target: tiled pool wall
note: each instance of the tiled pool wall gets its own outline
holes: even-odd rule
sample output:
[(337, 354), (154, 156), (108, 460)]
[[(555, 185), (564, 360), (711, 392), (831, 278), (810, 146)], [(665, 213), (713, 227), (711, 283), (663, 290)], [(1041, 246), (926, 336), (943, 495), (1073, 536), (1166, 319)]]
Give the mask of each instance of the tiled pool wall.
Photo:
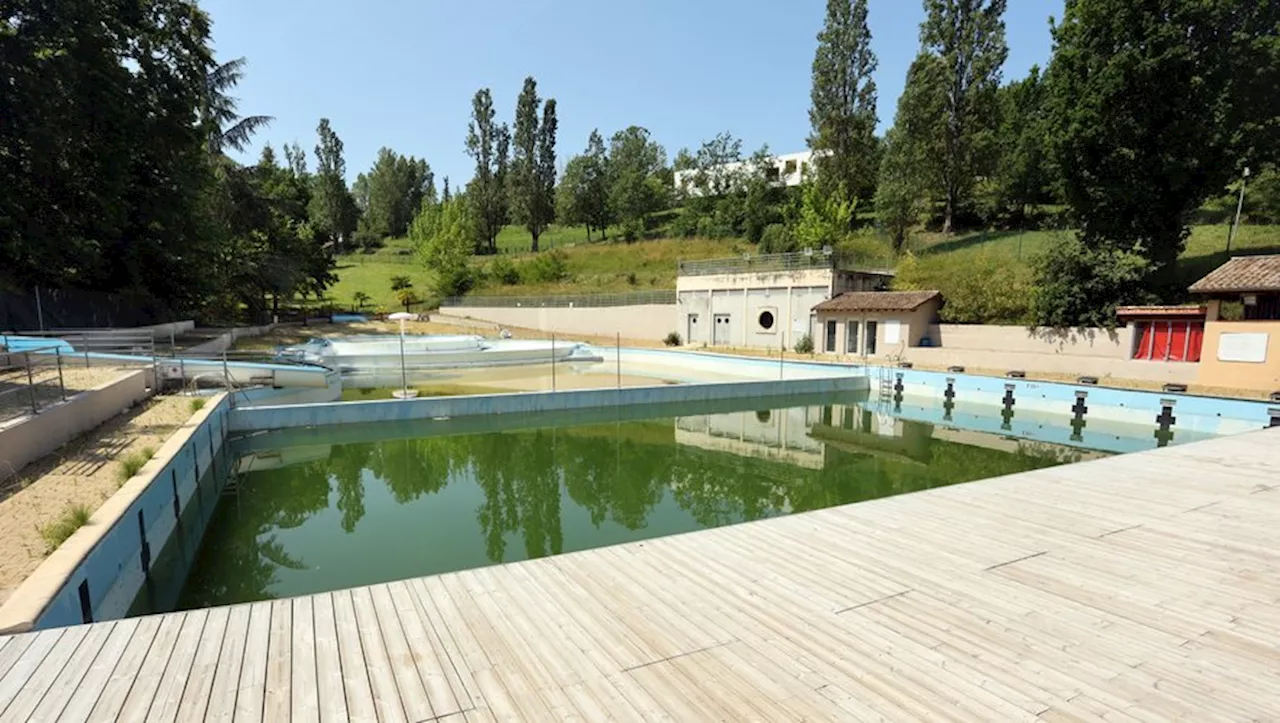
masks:
[[(205, 416), (186, 436), (113, 525), (104, 533), (33, 622), (32, 628), (41, 629), (124, 617), (139, 596), (150, 586), (163, 595), (167, 586), (150, 575), (153, 557), (177, 538), (189, 542), (184, 546), (194, 552), (217, 500), (218, 488), (225, 478), (225, 460), (222, 453), (229, 431), (230, 400), (224, 395), (199, 413)], [(158, 452), (157, 459), (166, 453), (168, 443)]]
[[(1258, 401), (1217, 398), (1183, 394), (1102, 387), (896, 368), (886, 368), (893, 400), (904, 405), (924, 406), (931, 414), (946, 414), (948, 404), (962, 410), (978, 406), (1000, 411), (990, 413), (998, 424), (1002, 413), (1011, 412), (1014, 421), (1022, 413), (1046, 414), (1089, 422), (1104, 422), (1190, 432), (1205, 436), (1229, 435), (1280, 425), (1280, 404)], [(873, 398), (879, 395), (879, 367), (870, 370)]]
[(844, 368), (830, 371), (826, 377), (765, 381), (748, 381), (525, 393), (415, 399), (411, 400), (385, 400), (287, 406), (274, 406), (233, 410), (230, 421), (231, 431), (238, 432), (381, 422), (411, 422), (434, 419), (597, 409), (609, 407), (720, 400), (733, 398), (782, 397), (794, 395), (867, 391), (868, 383), (860, 370)]

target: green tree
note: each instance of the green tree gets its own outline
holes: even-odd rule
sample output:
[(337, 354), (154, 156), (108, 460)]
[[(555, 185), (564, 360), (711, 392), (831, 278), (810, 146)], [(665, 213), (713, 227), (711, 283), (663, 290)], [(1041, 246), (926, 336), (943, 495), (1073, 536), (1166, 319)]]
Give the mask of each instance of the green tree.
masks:
[(925, 51), (939, 57), (944, 70), (943, 119), (941, 126), (944, 140), (941, 161), (942, 198), (944, 202), (943, 233), (953, 232), (955, 215), (972, 200), (975, 180), (991, 171), (991, 148), (997, 115), (996, 94), (1001, 78), (1001, 67), (1008, 54), (1003, 18), (1007, 0), (925, 0), (926, 18), (921, 27), (921, 38)]
[(860, 190), (869, 186), (877, 172), (874, 130), (877, 122), (877, 91), (872, 75), (877, 67), (877, 59), (871, 48), (871, 35), (867, 22), (867, 0), (828, 0), (824, 27), (818, 35), (818, 45), (812, 67), (811, 107), (809, 113), (812, 130), (808, 143), (815, 152), (819, 183), (826, 194), (840, 194), (840, 201), (855, 201)]
[(589, 137), (585, 155), (587, 162), (584, 172), (584, 212), (587, 224), (599, 230), (602, 240), (607, 240), (608, 227), (616, 222), (610, 202), (610, 182), (609, 159), (604, 140), (598, 131), (593, 129)]
[(353, 190), (357, 205), (361, 207), (360, 230), (362, 237), (374, 241), (392, 237), (404, 236), (410, 223), (417, 215), (424, 202), (435, 202), (434, 176), (427, 161), (409, 156), (402, 156), (387, 148), (381, 148), (370, 172), (358, 176)]
[(505, 124), (495, 126), (495, 113), (489, 88), (484, 88), (476, 92), (472, 102), (472, 114), (466, 141), (467, 152), (476, 161), (476, 171), (467, 188), (467, 196), (472, 205), (477, 249), (489, 253), (496, 253), (496, 238), (508, 219), (507, 172), (510, 134)]
[(556, 156), (556, 135), (558, 131), (557, 106), (556, 100), (552, 98), (545, 101), (538, 135), (535, 179), (536, 183), (534, 202), (531, 209), (534, 213), (525, 221), (533, 237), (532, 250), (536, 252), (538, 248), (537, 240), (542, 231), (555, 220)]
[(809, 182), (803, 187), (800, 214), (795, 231), (796, 239), (803, 248), (817, 249), (826, 246), (833, 246), (847, 235), (854, 213), (854, 202), (842, 199), (838, 194), (823, 194), (815, 182)]
[(471, 215), (472, 211), (466, 200), (454, 200), (426, 206), (411, 225), (410, 237), (421, 262), (435, 273), (435, 292), (442, 297), (452, 297), (464, 295), (474, 284), (474, 276), (469, 265), (469, 260), (474, 247), (475, 232)]
[(1041, 266), (1040, 284), (1074, 284), (1094, 291), (1078, 304), (1040, 305), (1040, 322), (1061, 325), (1100, 320), (1109, 309), (1131, 297), (1128, 275), (1117, 281), (1110, 267), (1118, 256), (1127, 272), (1140, 268), (1137, 260), (1147, 260), (1148, 285), (1172, 301), (1186, 291), (1172, 273), (1185, 242), (1190, 216), (1210, 194), (1217, 193), (1248, 164), (1256, 168), (1275, 161), (1280, 153), (1280, 69), (1280, 4), (1263, 0), (1221, 2), (1214, 0), (1180, 0), (1157, 4), (1102, 0), (1071, 0), (1062, 21), (1053, 30), (1056, 49), (1047, 77), (1051, 149), (1061, 176), (1065, 201), (1079, 226), (1082, 250)]
[(509, 184), (510, 188), (512, 216), (529, 230), (532, 239), (531, 250), (537, 253), (539, 236), (555, 218), (555, 138), (557, 130), (556, 103), (554, 99), (546, 99), (541, 120), (538, 116), (539, 100), (535, 78), (530, 77), (525, 80), (523, 89), (517, 101)]
[(410, 277), (406, 275), (395, 275), (390, 278), (391, 290), (394, 291), (398, 291), (411, 288), (413, 287), (413, 283)]
[(586, 181), (589, 159), (583, 155), (574, 155), (567, 162), (556, 192), (557, 216), (561, 223), (572, 225), (585, 225), (587, 229), (587, 239), (590, 243), (592, 229), (586, 207)]
[(371, 302), (371, 298), (365, 291), (356, 291), (352, 296), (353, 305), (356, 311), (362, 311), (365, 305), (369, 304)]
[(305, 178), (308, 176), (306, 156), (305, 150), (296, 142), (284, 145), (284, 151), (288, 170), (295, 176), (301, 178)]
[(996, 140), (999, 160), (992, 181), (990, 190), (992, 211), (996, 214), (1008, 214), (1017, 224), (1025, 221), (1028, 205), (1048, 201), (1052, 176), (1048, 148), (1046, 87), (1038, 67), (1033, 66), (1027, 78), (1007, 84), (998, 93), (1000, 122)]
[(940, 162), (945, 148), (943, 128), (945, 70), (936, 56), (922, 52), (913, 62), (909, 69), (904, 91), (900, 97), (893, 127), (886, 136), (875, 201), (879, 221), (893, 241), (895, 248), (901, 249), (910, 228), (918, 223), (929, 205), (931, 191), (942, 187), (942, 167)]
[(661, 209), (664, 189), (658, 174), (665, 164), (665, 152), (660, 145), (651, 140), (649, 132), (644, 128), (632, 126), (615, 134), (611, 140), (608, 162), (610, 181), (610, 206), (622, 227), (624, 238), (634, 240), (644, 235), (647, 215)]
[(213, 233), (207, 209), (211, 177), (205, 119), (209, 98), (206, 81), (213, 69), (207, 14), (186, 0), (151, 0), (143, 11), (123, 11), (110, 2), (7, 3), (0, 15), (0, 185), (0, 281), (20, 286), (47, 285), (127, 292), (191, 313), (217, 288), (207, 269), (192, 259), (207, 258), (222, 235)]
[(317, 169), (314, 178), (314, 189), (311, 201), (310, 218), (315, 231), (336, 249), (341, 249), (344, 243), (352, 238), (358, 222), (358, 210), (345, 182), (345, 164), (342, 141), (332, 129), (327, 118), (321, 118), (317, 130), (319, 142), (315, 149)]
[(201, 110), (201, 120), (209, 136), (209, 150), (211, 155), (221, 154), (227, 148), (243, 152), (254, 134), (275, 120), (270, 116), (258, 115), (243, 117), (238, 114), (238, 101), (226, 93), (242, 80), (247, 60), (242, 57), (216, 66), (205, 77), (206, 90), (205, 101)]

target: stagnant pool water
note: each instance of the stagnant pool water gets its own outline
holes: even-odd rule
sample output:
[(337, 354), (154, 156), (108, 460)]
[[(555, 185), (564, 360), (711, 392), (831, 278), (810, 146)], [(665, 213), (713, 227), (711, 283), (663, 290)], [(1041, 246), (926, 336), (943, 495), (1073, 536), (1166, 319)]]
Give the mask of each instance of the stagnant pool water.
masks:
[(409, 438), (388, 438), (407, 431), (394, 425), (330, 432), (340, 443), (325, 443), (323, 434), (240, 457), (236, 474), (219, 493), (210, 490), (209, 523), (201, 542), (187, 550), (167, 548), (155, 564), (157, 584), (140, 596), (135, 613), (271, 599), (446, 572), (585, 549), (866, 500), (1069, 462), (1100, 455), (1089, 450), (910, 421), (854, 398), (821, 399), (778, 410), (742, 402), (681, 409), (679, 416), (625, 421), (574, 424), (566, 418), (550, 426), (546, 417), (531, 419), (537, 428), (520, 428), (520, 419), (507, 417), (488, 422), (507, 430), (446, 436), (459, 426), (440, 423)]

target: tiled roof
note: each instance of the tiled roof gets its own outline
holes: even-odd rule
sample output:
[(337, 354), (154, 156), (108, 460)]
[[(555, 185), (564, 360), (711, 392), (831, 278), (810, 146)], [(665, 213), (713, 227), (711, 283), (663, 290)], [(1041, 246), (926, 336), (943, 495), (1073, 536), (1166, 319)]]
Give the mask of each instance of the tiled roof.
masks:
[(1235, 257), (1192, 285), (1189, 290), (1194, 293), (1208, 293), (1259, 292), (1280, 291), (1280, 255), (1263, 255)]
[(1116, 312), (1117, 317), (1203, 317), (1207, 315), (1207, 307), (1200, 305), (1152, 305), (1150, 306), (1123, 306), (1117, 307)]
[(912, 311), (930, 301), (940, 297), (940, 292), (935, 290), (923, 290), (919, 291), (893, 291), (845, 292), (814, 307), (814, 311)]

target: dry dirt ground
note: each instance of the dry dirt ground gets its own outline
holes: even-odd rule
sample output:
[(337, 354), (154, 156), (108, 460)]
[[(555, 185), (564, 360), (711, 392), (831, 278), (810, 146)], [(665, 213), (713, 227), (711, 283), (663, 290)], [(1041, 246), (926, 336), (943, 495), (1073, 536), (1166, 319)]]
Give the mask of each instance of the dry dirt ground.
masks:
[(15, 478), (6, 481), (0, 491), (0, 603), (6, 601), (20, 583), (42, 562), (47, 553), (46, 544), (39, 532), (40, 527), (59, 518), (69, 506), (80, 503), (94, 511), (119, 488), (120, 458), (148, 446), (157, 450), (170, 435), (192, 415), (190, 397), (157, 397), (140, 404), (62, 447), (44, 459), (27, 467)]
[[(9, 368), (0, 373), (0, 421), (29, 413), (31, 408), (31, 396), (28, 391), (28, 378), (25, 368)], [(112, 367), (85, 367), (67, 363), (62, 369), (62, 383), (67, 397), (119, 378), (124, 370)], [(31, 377), (34, 387), (37, 407), (42, 407), (60, 400), (62, 393), (59, 384), (57, 367), (47, 365), (34, 368)]]

